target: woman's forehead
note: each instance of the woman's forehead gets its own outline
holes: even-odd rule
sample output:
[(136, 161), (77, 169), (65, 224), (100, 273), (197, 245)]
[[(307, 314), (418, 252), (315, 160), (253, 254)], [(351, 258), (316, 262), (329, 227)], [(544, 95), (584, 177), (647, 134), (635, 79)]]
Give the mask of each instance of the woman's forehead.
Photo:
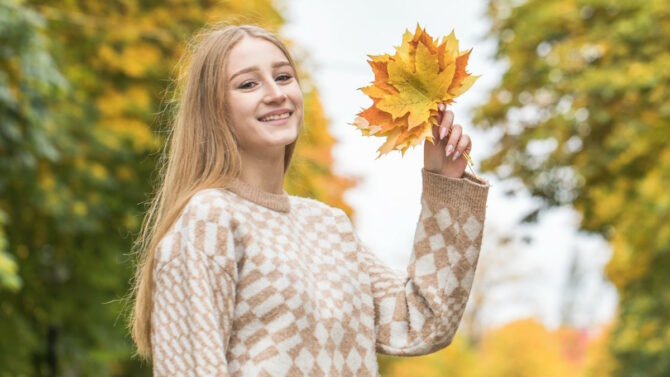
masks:
[(261, 69), (271, 69), (273, 63), (282, 61), (287, 63), (288, 61), (281, 49), (271, 42), (261, 38), (245, 37), (234, 45), (230, 52), (227, 67), (229, 77), (239, 71), (251, 67), (257, 67)]

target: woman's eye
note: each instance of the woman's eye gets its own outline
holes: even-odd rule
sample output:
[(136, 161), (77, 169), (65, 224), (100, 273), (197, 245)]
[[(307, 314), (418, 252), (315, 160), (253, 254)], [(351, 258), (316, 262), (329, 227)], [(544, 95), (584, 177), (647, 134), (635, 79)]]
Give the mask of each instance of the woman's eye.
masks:
[(244, 89), (251, 88), (247, 85), (252, 84), (253, 84), (253, 82), (246, 82), (242, 84), (241, 83), (240, 88)]
[[(282, 81), (287, 81), (291, 79), (292, 77), (292, 75), (288, 74), (282, 74), (276, 77), (278, 79)], [(244, 83), (239, 86), (240, 89), (249, 89), (253, 87), (254, 86), (250, 86), (251, 84), (255, 84), (253, 81), (249, 81)]]

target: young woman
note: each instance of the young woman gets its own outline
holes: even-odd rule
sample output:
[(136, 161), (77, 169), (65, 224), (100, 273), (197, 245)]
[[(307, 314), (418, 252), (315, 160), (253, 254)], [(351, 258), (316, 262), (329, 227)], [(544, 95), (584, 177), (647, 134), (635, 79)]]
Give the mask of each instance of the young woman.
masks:
[[(194, 49), (181, 94), (162, 174), (162, 183), (152, 203), (136, 245), (141, 257), (135, 281), (132, 335), (141, 356), (151, 357), (155, 376), (281, 376), (288, 375), (341, 376), (378, 376), (376, 352), (394, 355), (423, 355), (439, 350), (451, 342), (467, 302), (479, 254), (489, 185), (464, 172), (467, 163), (462, 154), (471, 150), (471, 140), (453, 120), (453, 113), (440, 108), (440, 126), (435, 127), (436, 144), (425, 142), (420, 217), (417, 222), (410, 263), (405, 273), (389, 268), (363, 246), (344, 212), (313, 199), (287, 195), (282, 186), (303, 121), (303, 98), (294, 63), (285, 46), (271, 33), (253, 25), (217, 28), (203, 33)], [(451, 137), (444, 137), (451, 127)]]

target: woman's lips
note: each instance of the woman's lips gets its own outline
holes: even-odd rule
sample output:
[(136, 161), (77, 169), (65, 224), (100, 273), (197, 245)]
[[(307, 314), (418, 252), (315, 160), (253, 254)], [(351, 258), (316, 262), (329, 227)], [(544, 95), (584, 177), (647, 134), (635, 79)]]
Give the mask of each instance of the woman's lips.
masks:
[(268, 124), (271, 125), (281, 125), (287, 122), (291, 117), (293, 113), (294, 112), (289, 112), (289, 116), (285, 118), (266, 121), (258, 120), (262, 123)]

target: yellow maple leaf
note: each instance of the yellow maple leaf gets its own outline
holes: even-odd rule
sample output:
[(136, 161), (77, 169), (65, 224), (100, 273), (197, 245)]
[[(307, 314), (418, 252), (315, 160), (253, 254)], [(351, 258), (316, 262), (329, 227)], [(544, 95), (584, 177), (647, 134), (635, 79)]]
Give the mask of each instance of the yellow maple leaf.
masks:
[(426, 139), (434, 143), (432, 129), (437, 122), (438, 103), (452, 104), (455, 98), (467, 91), (480, 76), (472, 76), (465, 70), (472, 49), (460, 53), (457, 40), (453, 31), (439, 43), (426, 33), (418, 24), (414, 34), (406, 30), (403, 36), (401, 45), (396, 47), (396, 54), (370, 55), (368, 61), (376, 78), (371, 84), (359, 89), (373, 100), (373, 105), (360, 111), (352, 124), (366, 136), (385, 136), (386, 140), (378, 150), (379, 154), (377, 158), (393, 150), (400, 150), (402, 154), (409, 148), (418, 145)]
[(394, 119), (401, 117), (409, 112), (409, 125), (410, 129), (428, 120), (431, 110), (438, 110), (438, 101), (444, 101), (449, 99), (448, 90), (455, 72), (455, 64), (450, 64), (440, 72), (437, 58), (421, 43), (416, 47), (415, 66), (411, 67), (408, 63), (400, 59), (388, 62), (389, 83), (399, 91), (394, 95), (387, 95), (381, 99), (377, 106), (380, 110), (390, 113)]

